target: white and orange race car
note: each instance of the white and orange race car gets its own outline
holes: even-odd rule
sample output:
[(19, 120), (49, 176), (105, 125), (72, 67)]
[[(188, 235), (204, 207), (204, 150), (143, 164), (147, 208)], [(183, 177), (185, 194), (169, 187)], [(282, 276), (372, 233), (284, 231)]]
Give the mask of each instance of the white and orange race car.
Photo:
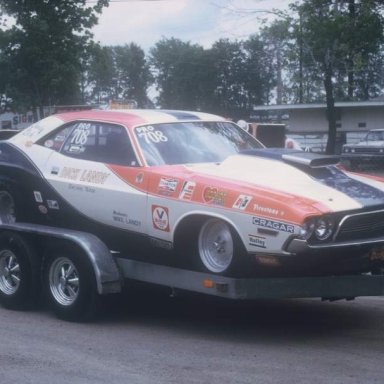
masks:
[(308, 276), (367, 272), (382, 268), (384, 257), (384, 179), (345, 172), (337, 164), (338, 158), (293, 150), (264, 148), (262, 144), (235, 124), (217, 116), (203, 113), (160, 110), (133, 110), (109, 111), (94, 110), (53, 115), (36, 123), (0, 144), (0, 218), (3, 223), (28, 222), (95, 233), (119, 257), (231, 276)]

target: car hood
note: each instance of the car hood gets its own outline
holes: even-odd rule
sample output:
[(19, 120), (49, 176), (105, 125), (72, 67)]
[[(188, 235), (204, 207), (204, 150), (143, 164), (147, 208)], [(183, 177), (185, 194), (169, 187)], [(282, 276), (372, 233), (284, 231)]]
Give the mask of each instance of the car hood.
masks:
[(228, 158), (220, 164), (199, 164), (187, 166), (195, 174), (207, 176), (211, 179), (222, 180), (227, 180), (235, 183), (241, 192), (242, 188), (262, 187), (275, 193), (287, 194), (308, 199), (320, 203), (325, 206), (331, 211), (343, 211), (376, 206), (384, 203), (384, 183), (359, 176), (349, 175), (334, 166), (330, 166), (311, 168), (304, 165), (299, 167), (288, 163), (281, 158), (273, 159), (248, 155), (236, 155)]

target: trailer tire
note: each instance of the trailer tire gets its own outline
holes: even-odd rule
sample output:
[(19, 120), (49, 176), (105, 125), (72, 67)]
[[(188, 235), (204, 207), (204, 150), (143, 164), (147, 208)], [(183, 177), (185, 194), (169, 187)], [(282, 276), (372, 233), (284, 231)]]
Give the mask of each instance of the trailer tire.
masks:
[(31, 308), (36, 304), (40, 291), (40, 262), (36, 252), (32, 243), (18, 234), (11, 232), (4, 232), (0, 234), (0, 303), (5, 307), (11, 309), (27, 309)]
[(90, 261), (84, 252), (74, 246), (66, 246), (59, 248), (51, 249), (45, 260), (43, 282), (48, 304), (50, 308), (58, 318), (70, 321), (88, 321), (94, 317), (99, 307), (100, 297), (97, 291), (97, 285), (94, 270)]

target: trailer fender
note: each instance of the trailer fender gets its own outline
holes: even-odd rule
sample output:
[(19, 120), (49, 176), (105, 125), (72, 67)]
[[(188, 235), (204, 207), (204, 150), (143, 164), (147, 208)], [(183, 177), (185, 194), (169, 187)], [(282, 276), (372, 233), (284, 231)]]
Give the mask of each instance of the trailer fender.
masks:
[(71, 242), (81, 248), (90, 260), (93, 268), (97, 284), (98, 293), (102, 295), (112, 293), (117, 293), (122, 291), (123, 280), (115, 260), (107, 246), (97, 237), (90, 233), (80, 231), (70, 230), (62, 228), (26, 223), (17, 223), (13, 224), (1, 224), (0, 229), (13, 231), (19, 233), (26, 233), (34, 236), (45, 237), (60, 239)]

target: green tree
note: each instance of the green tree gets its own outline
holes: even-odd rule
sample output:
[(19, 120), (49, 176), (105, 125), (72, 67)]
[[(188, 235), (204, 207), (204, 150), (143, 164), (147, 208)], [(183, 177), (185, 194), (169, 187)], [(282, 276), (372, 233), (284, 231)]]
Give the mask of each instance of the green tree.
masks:
[(138, 45), (131, 43), (130, 45), (118, 46), (113, 48), (116, 75), (117, 77), (116, 92), (121, 98), (134, 100), (138, 107), (147, 107), (151, 105), (151, 103), (147, 95), (147, 91), (153, 80), (149, 65), (144, 52)]
[(90, 95), (88, 96), (88, 100), (98, 104), (103, 103), (108, 103), (110, 99), (118, 98), (116, 87), (117, 80), (116, 77), (116, 70), (114, 60), (114, 52), (113, 47), (100, 46), (99, 44), (94, 44), (90, 46), (88, 60), (84, 63), (85, 71), (84, 77), (86, 82), (85, 87)]
[(0, 64), (2, 71), (0, 77), (1, 92), (5, 94), (21, 107), (39, 107), (56, 104), (81, 102), (80, 81), (82, 55), (86, 55), (86, 48), (90, 42), (91, 36), (90, 29), (97, 23), (97, 14), (101, 12), (102, 8), (108, 5), (108, 0), (97, 0), (93, 6), (87, 5), (85, 0), (0, 0), (0, 11), (14, 18), (14, 25), (10, 28), (0, 30)]
[(201, 104), (205, 99), (204, 94), (206, 88), (204, 84), (207, 80), (207, 87), (210, 83), (207, 78), (207, 74), (210, 70), (209, 64), (210, 59), (205, 53), (203, 47), (179, 40), (171, 37), (171, 39), (163, 39), (156, 43), (154, 47), (150, 50), (150, 60), (155, 78), (156, 83), (156, 87), (159, 93), (158, 102), (163, 108), (199, 109), (204, 108)]
[[(383, 5), (381, 1), (367, 0), (304, 0), (300, 3), (296, 3), (292, 8), (298, 15), (296, 25), (297, 39), (301, 41), (306, 53), (312, 61), (314, 71), (321, 73), (324, 86), (327, 107), (328, 133), (327, 153), (334, 153), (336, 142), (336, 123), (335, 96), (341, 97), (346, 94), (353, 98), (356, 88), (355, 75), (359, 69), (367, 68), (370, 57), (378, 51), (383, 38), (383, 18), (381, 13)], [(344, 92), (346, 83), (348, 92)]]

